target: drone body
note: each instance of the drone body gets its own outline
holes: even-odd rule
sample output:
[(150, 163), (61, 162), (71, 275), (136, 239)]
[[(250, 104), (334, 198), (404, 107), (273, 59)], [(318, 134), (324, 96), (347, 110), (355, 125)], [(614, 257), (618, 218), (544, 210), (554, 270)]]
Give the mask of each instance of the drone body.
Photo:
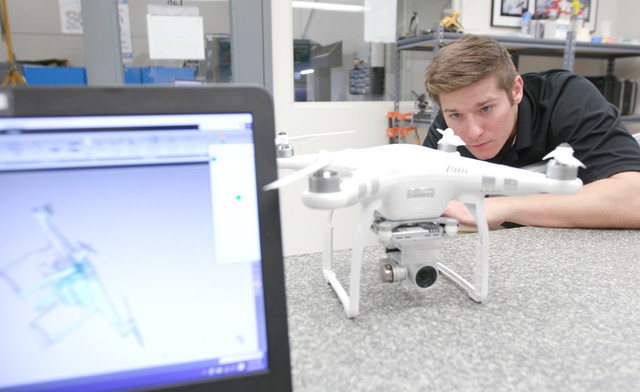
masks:
[(331, 160), (318, 175), (325, 181), (329, 180), (327, 172), (341, 176), (339, 190), (325, 192), (308, 189), (303, 192), (303, 203), (309, 207), (319, 209), (335, 209), (377, 199), (383, 200), (379, 211), (389, 219), (398, 220), (430, 218), (436, 218), (441, 216), (450, 200), (481, 195), (523, 195), (535, 193), (576, 193), (583, 183), (578, 179), (564, 180), (549, 178), (542, 174), (462, 157), (458, 155), (409, 144), (390, 144), (366, 149), (350, 149), (332, 153), (307, 154), (284, 159), (278, 165), (282, 168), (301, 169), (314, 163), (317, 158), (323, 155)]
[[(297, 171), (267, 186), (264, 190), (275, 189), (304, 177), (309, 177), (309, 188), (303, 191), (302, 201), (308, 207), (330, 211), (325, 232), (324, 259), (324, 276), (334, 289), (342, 302), (348, 317), (352, 318), (358, 315), (360, 270), (364, 236), (367, 231), (373, 230), (387, 250), (387, 257), (381, 261), (380, 273), (384, 282), (402, 281), (412, 287), (422, 289), (430, 287), (437, 279), (440, 273), (444, 273), (464, 288), (473, 300), (481, 302), (486, 299), (488, 291), (488, 227), (483, 210), (483, 200), (488, 195), (524, 195), (536, 193), (569, 194), (579, 192), (583, 182), (577, 178), (577, 166), (583, 165), (572, 154), (570, 147), (559, 148), (548, 165), (547, 175), (463, 157), (454, 149), (460, 143), (449, 129), (440, 150), (407, 144), (391, 144), (368, 148), (298, 155), (278, 159), (279, 168)], [(439, 253), (443, 237), (457, 233), (459, 223), (454, 219), (441, 217), (449, 202), (456, 199), (466, 204), (476, 221), (480, 236), (475, 265), (475, 282), (471, 283), (443, 264)], [(356, 205), (361, 204), (361, 216), (353, 246), (349, 295), (343, 288), (332, 269), (332, 239), (331, 212), (335, 209)]]

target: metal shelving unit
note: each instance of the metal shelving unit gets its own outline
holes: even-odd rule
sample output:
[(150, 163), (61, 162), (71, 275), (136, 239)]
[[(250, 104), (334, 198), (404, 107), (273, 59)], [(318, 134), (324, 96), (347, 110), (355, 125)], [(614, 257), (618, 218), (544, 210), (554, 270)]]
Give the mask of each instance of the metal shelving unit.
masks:
[[(511, 54), (514, 64), (518, 67), (519, 57), (523, 55), (563, 57), (563, 68), (573, 70), (575, 58), (591, 58), (608, 60), (607, 75), (614, 75), (615, 59), (627, 57), (640, 57), (640, 45), (624, 44), (607, 44), (587, 42), (579, 42), (575, 40), (573, 34), (569, 33), (566, 40), (548, 39), (540, 39), (512, 36), (491, 36), (504, 45)], [(444, 32), (440, 30), (433, 33), (402, 39), (396, 42), (394, 105), (395, 112), (399, 110), (400, 84), (399, 76), (400, 68), (400, 52), (408, 50), (413, 51), (431, 51), (435, 54), (442, 45), (456, 40), (461, 37), (461, 33)], [(624, 122), (640, 122), (640, 115), (635, 114), (623, 117)], [(437, 107), (433, 107), (433, 112), (437, 112)]]
[[(574, 50), (575, 57), (594, 58), (600, 58), (612, 61), (617, 58), (640, 56), (640, 45), (622, 44), (606, 44), (587, 42), (578, 42), (573, 39), (573, 34), (568, 34), (567, 40), (545, 39), (539, 39), (511, 36), (492, 36), (506, 47), (513, 56), (516, 67), (518, 66), (518, 59), (520, 55), (552, 56), (565, 56), (565, 68), (569, 69), (567, 62), (570, 53)], [(437, 32), (404, 39), (398, 41), (396, 47), (397, 51), (408, 50), (420, 50), (431, 51), (445, 43), (453, 41), (461, 37), (460, 33)]]

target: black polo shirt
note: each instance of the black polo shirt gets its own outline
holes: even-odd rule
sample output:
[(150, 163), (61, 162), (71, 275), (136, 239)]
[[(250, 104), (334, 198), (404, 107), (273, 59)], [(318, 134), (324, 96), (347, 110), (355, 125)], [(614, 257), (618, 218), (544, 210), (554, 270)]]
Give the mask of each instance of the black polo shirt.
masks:
[[(542, 161), (543, 157), (563, 142), (569, 143), (574, 150), (574, 156), (586, 164), (586, 169), (580, 169), (578, 175), (585, 184), (626, 171), (640, 171), (640, 146), (621, 122), (618, 109), (608, 102), (590, 81), (569, 71), (561, 70), (553, 70), (539, 73), (529, 73), (522, 75), (524, 82), (524, 96), (518, 108), (517, 133), (515, 142), (510, 151), (501, 159), (494, 158), (487, 161), (515, 167), (521, 167)], [(445, 129), (447, 125), (440, 111), (434, 121), (423, 144), (428, 147), (437, 148), (437, 142), (441, 137), (436, 128)], [(474, 158), (472, 154), (464, 147), (458, 147), (462, 156)]]

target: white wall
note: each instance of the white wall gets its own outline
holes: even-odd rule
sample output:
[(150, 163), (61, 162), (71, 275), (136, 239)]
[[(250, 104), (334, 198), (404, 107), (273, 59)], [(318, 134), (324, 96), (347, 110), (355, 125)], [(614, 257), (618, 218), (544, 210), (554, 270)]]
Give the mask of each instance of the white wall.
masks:
[[(72, 65), (84, 64), (84, 44), (82, 35), (62, 35), (57, 0), (34, 1), (24, 0), (7, 0), (7, 9), (11, 30), (13, 48), (17, 60), (69, 59)], [(4, 40), (0, 52), (0, 62), (8, 61)]]
[[(640, 13), (640, 2), (634, 1), (620, 1), (610, 5), (608, 1), (606, 6), (601, 5), (601, 9), (605, 12), (600, 20), (610, 20), (611, 31), (613, 35), (625, 37), (631, 39), (640, 39), (640, 28), (637, 18)], [(633, 57), (616, 60), (615, 67), (615, 73), (620, 77), (629, 79), (640, 80), (640, 58)], [(640, 124), (634, 123), (632, 124), (627, 124), (627, 126), (632, 133), (636, 133), (640, 132)], [(635, 113), (640, 113), (640, 94), (636, 100), (636, 104)], [(617, 4), (616, 12), (613, 14), (606, 12), (609, 8), (613, 8)]]

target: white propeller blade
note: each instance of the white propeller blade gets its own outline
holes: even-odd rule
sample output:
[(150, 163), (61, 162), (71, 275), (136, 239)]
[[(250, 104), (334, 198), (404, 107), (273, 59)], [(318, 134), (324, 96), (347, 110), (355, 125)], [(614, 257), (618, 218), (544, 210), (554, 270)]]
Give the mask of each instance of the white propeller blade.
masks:
[(330, 136), (344, 134), (355, 133), (355, 131), (351, 130), (353, 131), (345, 131), (335, 132), (321, 133), (305, 135), (297, 136), (293, 137), (289, 137), (289, 140), (300, 140), (308, 138), (318, 137), (325, 136)]
[(464, 141), (458, 136), (454, 134), (454, 131), (450, 128), (448, 128), (444, 130), (437, 128), (438, 132), (444, 136), (438, 141), (438, 144), (442, 144), (444, 143), (456, 146), (461, 146), (465, 145)]
[(546, 155), (543, 159), (544, 160), (551, 158), (554, 158), (558, 163), (569, 166), (586, 168), (586, 166), (579, 160), (573, 156), (574, 150), (566, 143), (562, 143), (552, 151)]
[(293, 173), (264, 186), (263, 190), (267, 191), (269, 190), (278, 189), (288, 185), (317, 171), (329, 165), (330, 163), (329, 159), (325, 157), (318, 157), (317, 161), (310, 165)]

